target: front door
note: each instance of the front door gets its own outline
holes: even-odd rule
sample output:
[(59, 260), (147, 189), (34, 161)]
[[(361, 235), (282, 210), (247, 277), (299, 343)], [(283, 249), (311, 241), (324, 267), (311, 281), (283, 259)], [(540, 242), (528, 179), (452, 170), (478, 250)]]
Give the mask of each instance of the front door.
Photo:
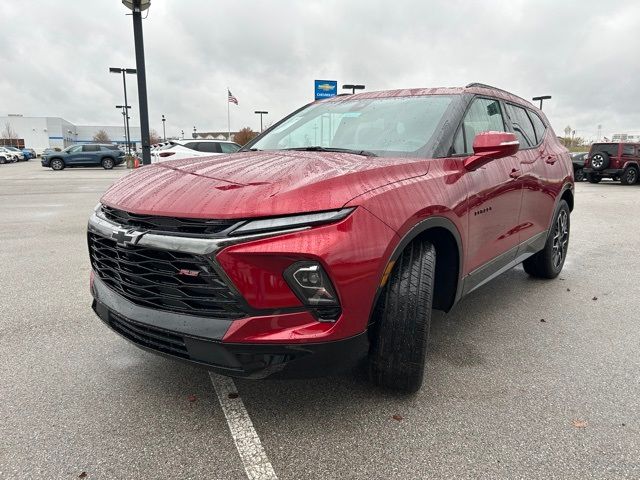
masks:
[(64, 158), (65, 164), (72, 165), (81, 165), (83, 161), (82, 145), (76, 145), (72, 147), (67, 151), (68, 155)]
[[(521, 205), (522, 193), (518, 160), (513, 156), (491, 161), (477, 170), (465, 173), (469, 190), (468, 203), (468, 234), (465, 256), (465, 271), (470, 273), (470, 281), (465, 282), (465, 290), (469, 291), (478, 286), (489, 277), (514, 260), (518, 243), (518, 221)], [(473, 153), (473, 140), (478, 133), (489, 131), (506, 131), (501, 105), (498, 100), (487, 98), (475, 98), (469, 108), (456, 136), (453, 153), (469, 155)]]

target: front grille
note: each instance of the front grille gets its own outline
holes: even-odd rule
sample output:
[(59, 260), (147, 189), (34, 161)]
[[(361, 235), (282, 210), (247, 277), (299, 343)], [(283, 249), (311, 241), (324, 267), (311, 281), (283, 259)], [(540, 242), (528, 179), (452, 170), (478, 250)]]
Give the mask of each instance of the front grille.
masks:
[(102, 204), (101, 209), (105, 218), (112, 222), (125, 227), (134, 228), (157, 232), (177, 233), (208, 236), (215, 235), (221, 235), (233, 226), (238, 223), (238, 220), (216, 220), (184, 218), (178, 218), (166, 216), (148, 215), (136, 214), (113, 208)]
[(219, 276), (205, 257), (183, 252), (161, 250), (138, 246), (126, 247), (118, 245), (115, 241), (89, 232), (89, 249), (92, 265), (96, 275), (112, 289), (137, 305), (172, 312), (210, 317), (234, 319), (246, 316), (237, 297), (230, 289), (225, 281)]
[(109, 316), (109, 325), (120, 334), (139, 345), (173, 355), (188, 359), (189, 355), (182, 336), (169, 332), (132, 321), (110, 311)]

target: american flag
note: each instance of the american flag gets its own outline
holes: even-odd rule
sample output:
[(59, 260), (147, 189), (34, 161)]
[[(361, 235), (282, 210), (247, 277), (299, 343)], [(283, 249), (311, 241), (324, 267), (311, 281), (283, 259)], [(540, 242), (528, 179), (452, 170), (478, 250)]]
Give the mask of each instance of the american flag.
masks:
[(228, 102), (230, 103), (234, 103), (237, 105), (238, 105), (238, 101), (236, 97), (231, 93), (229, 89), (228, 90)]

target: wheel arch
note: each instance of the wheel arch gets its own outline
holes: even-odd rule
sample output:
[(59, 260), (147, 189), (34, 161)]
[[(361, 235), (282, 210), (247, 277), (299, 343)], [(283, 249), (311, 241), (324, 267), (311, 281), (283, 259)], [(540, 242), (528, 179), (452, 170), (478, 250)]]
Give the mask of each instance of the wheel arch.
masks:
[[(436, 265), (433, 301), (433, 308), (438, 310), (449, 311), (461, 297), (462, 292), (461, 288), (462, 284), (461, 278), (463, 254), (463, 249), (461, 236), (455, 224), (446, 217), (434, 216), (426, 219), (418, 223), (407, 232), (396, 246), (387, 261), (383, 276), (380, 283), (373, 302), (369, 323), (373, 323), (375, 312), (380, 296), (384, 290), (390, 273), (396, 261), (408, 245), (417, 240), (428, 241), (433, 244), (436, 250)], [(452, 263), (456, 268), (451, 268)]]
[(571, 212), (573, 211), (574, 205), (574, 197), (573, 190), (570, 185), (566, 185), (564, 188), (562, 193), (560, 197), (560, 200), (565, 200), (567, 203)]

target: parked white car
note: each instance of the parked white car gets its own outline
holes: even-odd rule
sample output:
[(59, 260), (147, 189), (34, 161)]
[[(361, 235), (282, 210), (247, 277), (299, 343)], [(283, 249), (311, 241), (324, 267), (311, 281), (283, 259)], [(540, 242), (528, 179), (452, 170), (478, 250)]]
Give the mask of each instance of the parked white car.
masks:
[(3, 146), (0, 146), (0, 163), (12, 163), (18, 161), (18, 155), (7, 148)]
[(209, 157), (215, 155), (229, 154), (237, 152), (241, 146), (233, 142), (221, 140), (203, 140), (175, 140), (169, 141), (162, 145), (152, 151), (152, 163), (156, 163), (171, 160), (199, 157)]
[(11, 153), (16, 157), (17, 161), (21, 161), (25, 160), (24, 154), (23, 154), (21, 150), (11, 146), (2, 147), (7, 151)]

